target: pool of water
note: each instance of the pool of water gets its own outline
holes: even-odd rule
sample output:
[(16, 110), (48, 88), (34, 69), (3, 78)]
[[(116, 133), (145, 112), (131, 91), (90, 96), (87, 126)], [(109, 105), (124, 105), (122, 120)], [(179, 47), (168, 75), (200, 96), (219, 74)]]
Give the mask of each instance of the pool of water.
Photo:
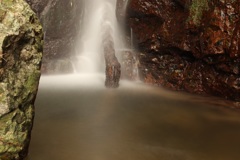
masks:
[(240, 158), (240, 111), (222, 107), (225, 106), (231, 107), (231, 103), (215, 98), (193, 96), (184, 93), (167, 91), (161, 88), (147, 86), (140, 83), (121, 82), (119, 89), (107, 89), (103, 86), (105, 78), (101, 75), (69, 75), (67, 76), (54, 76), (41, 78), (39, 92), (35, 103), (36, 109), (36, 114), (30, 147), (28, 160), (239, 160)]

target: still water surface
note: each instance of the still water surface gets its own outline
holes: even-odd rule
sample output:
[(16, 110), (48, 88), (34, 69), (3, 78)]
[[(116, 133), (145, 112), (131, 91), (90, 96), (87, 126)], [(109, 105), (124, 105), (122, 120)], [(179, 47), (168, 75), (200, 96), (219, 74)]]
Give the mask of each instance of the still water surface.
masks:
[(80, 76), (73, 75), (69, 76), (61, 76), (41, 77), (39, 92), (36, 101), (36, 114), (28, 160), (240, 160), (240, 112), (235, 110), (222, 107), (222, 105), (232, 105), (217, 99), (193, 96), (182, 93), (176, 93), (153, 87), (145, 86), (138, 83), (122, 82), (119, 89), (104, 89), (104, 79), (101, 75), (97, 76)]

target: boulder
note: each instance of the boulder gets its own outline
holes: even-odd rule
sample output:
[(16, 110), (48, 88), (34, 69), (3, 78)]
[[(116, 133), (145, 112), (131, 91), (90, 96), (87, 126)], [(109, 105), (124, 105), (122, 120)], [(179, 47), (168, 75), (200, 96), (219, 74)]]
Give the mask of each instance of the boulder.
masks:
[(0, 74), (0, 160), (21, 160), (26, 157), (30, 139), (33, 122), (34, 112), (34, 103), (37, 92), (40, 75), (40, 67), (42, 55), (43, 36), (42, 32), (42, 28), (38, 19), (27, 3), (23, 0), (1, 0), (0, 3)]

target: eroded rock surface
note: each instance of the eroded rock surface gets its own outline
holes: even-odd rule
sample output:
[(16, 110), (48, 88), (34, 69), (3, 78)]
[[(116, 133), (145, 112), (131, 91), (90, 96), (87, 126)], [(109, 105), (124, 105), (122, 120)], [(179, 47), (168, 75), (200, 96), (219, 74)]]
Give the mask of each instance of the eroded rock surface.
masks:
[(27, 3), (23, 0), (1, 0), (0, 3), (0, 74), (0, 160), (21, 160), (26, 156), (30, 139), (30, 135), (32, 127), (34, 114), (34, 101), (37, 93), (38, 83), (40, 76), (40, 64), (42, 56), (42, 28), (37, 18)]
[(127, 9), (127, 18), (128, 28), (132, 28), (134, 35), (135, 43), (140, 52), (139, 56), (140, 66), (140, 78), (147, 83), (164, 86), (176, 90), (184, 90), (192, 93), (209, 94), (224, 97), (233, 100), (240, 101), (240, 10), (240, 4), (238, 0), (214, 0), (210, 1), (206, 0), (174, 0), (130, 0)]

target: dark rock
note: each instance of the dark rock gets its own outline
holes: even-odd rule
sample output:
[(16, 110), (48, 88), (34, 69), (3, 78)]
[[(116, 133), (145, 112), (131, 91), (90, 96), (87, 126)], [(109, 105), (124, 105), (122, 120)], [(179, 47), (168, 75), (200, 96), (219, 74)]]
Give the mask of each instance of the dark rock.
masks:
[[(207, 0), (174, 0), (154, 0), (150, 1), (134, 0), (130, 0), (127, 9), (127, 24), (128, 28), (132, 28), (136, 46), (140, 51), (139, 59), (140, 63), (140, 78), (147, 83), (165, 86), (175, 90), (185, 90), (192, 93), (209, 94), (227, 98), (233, 100), (240, 101), (239, 75), (240, 59), (240, 17), (240, 3), (236, 0), (231, 1)], [(123, 3), (123, 0), (119, 0), (119, 4)]]
[(49, 2), (49, 4), (53, 2), (55, 0), (26, 0), (26, 1), (31, 7), (35, 13), (37, 13), (38, 16), (40, 16), (40, 15), (44, 10), (45, 8), (48, 4)]
[(119, 62), (118, 61), (117, 57), (115, 55), (115, 50), (113, 41), (111, 40), (111, 36), (107, 35), (106, 38), (103, 39), (103, 43), (104, 53), (106, 68), (105, 72), (106, 74), (105, 86), (109, 88), (117, 88), (119, 86), (119, 82), (121, 74), (121, 66)]
[[(80, 0), (72, 0), (68, 1), (64, 0), (27, 0), (28, 2), (37, 13), (39, 16), (43, 25), (45, 38), (44, 45), (44, 51), (43, 64), (42, 64), (45, 69), (42, 73), (47, 73), (48, 67), (48, 63), (51, 61), (55, 61), (55, 59), (70, 59), (75, 54), (73, 50), (75, 44), (76, 36), (78, 36), (80, 25), (80, 19), (83, 14), (82, 10), (83, 2)], [(50, 72), (52, 71), (52, 68), (49, 68)]]

